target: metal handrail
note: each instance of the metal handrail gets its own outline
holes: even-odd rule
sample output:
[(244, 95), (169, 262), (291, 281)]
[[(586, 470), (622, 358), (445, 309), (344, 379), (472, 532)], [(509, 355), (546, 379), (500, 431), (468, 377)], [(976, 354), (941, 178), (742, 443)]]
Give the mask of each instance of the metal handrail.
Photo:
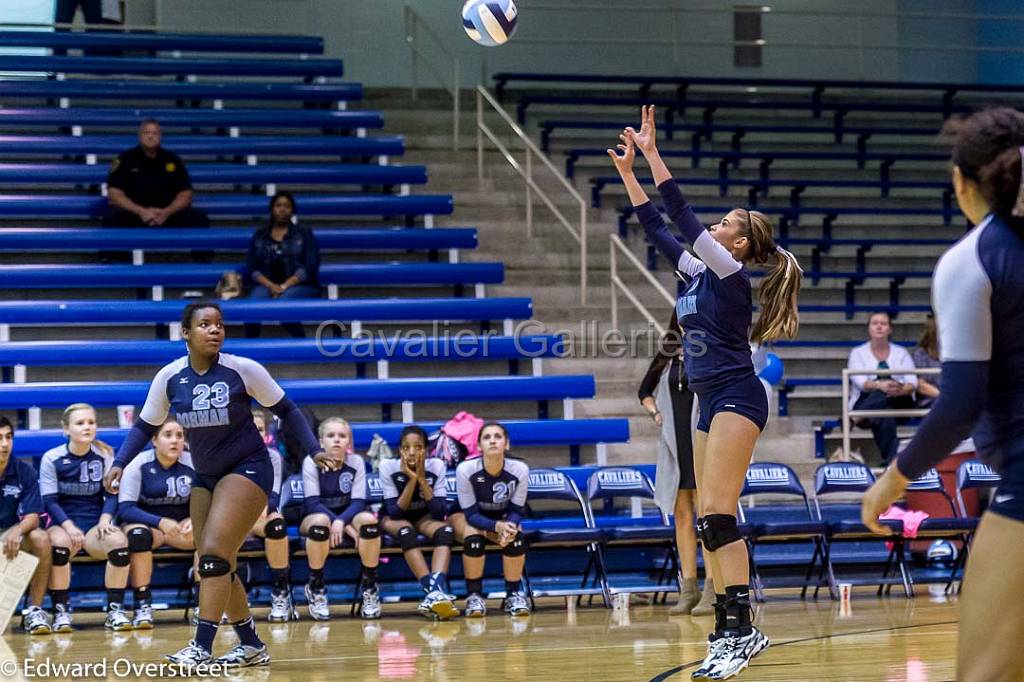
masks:
[[(431, 27), (423, 21), (411, 6), (407, 4), (403, 8), (403, 16), (406, 36), (405, 40), (410, 49), (411, 61), (411, 95), (413, 102), (418, 100), (418, 80), (419, 62), (421, 61), (452, 98), (453, 102), (452, 120), (453, 138), (452, 149), (456, 152), (459, 148), (461, 106), (460, 101), (461, 64)], [(418, 38), (420, 31), (432, 40), (435, 48), (439, 50), (450, 64), (451, 83), (450, 84), (420, 48)]]
[[(526, 186), (526, 220), (527, 238), (533, 238), (533, 193), (552, 211), (558, 221), (579, 245), (580, 269), (580, 304), (587, 305), (587, 202), (551, 161), (536, 145), (487, 89), (478, 84), (476, 91), (477, 167), (479, 180), (483, 181), (484, 169), (484, 137), (490, 140), (517, 173), (524, 179)], [(575, 227), (534, 179), (533, 162), (535, 156), (579, 206), (579, 226)], [(484, 105), (485, 101), (504, 121), (523, 145), (526, 151), (524, 164), (519, 162), (484, 121)]]
[(657, 331), (659, 335), (664, 335), (666, 330), (654, 317), (647, 308), (622, 280), (618, 274), (617, 251), (621, 252), (626, 258), (628, 262), (632, 264), (655, 289), (660, 296), (671, 306), (675, 304), (675, 299), (663, 285), (653, 276), (639, 259), (631, 252), (617, 235), (612, 234), (609, 241), (610, 247), (610, 269), (611, 325), (614, 330), (619, 329), (618, 322), (618, 301), (617, 292), (621, 292), (641, 313)]
[(932, 375), (941, 373), (941, 368), (887, 369), (856, 369), (844, 368), (842, 372), (842, 417), (843, 451), (844, 457), (849, 457), (851, 437), (851, 418), (876, 417), (912, 417), (925, 416), (931, 409), (925, 408), (890, 409), (862, 410), (851, 410), (849, 405), (850, 393), (850, 375), (891, 375), (895, 374)]

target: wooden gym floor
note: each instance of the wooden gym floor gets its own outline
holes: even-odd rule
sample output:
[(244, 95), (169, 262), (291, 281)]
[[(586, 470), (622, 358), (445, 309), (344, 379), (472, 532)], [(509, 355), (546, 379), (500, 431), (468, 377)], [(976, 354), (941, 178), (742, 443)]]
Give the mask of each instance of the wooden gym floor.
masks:
[[(538, 613), (514, 621), (499, 611), (497, 601), (488, 602), (492, 613), (484, 620), (431, 623), (403, 605), (385, 605), (385, 618), (371, 624), (347, 617), (348, 607), (336, 606), (334, 620), (316, 624), (300, 609), (301, 621), (274, 626), (259, 622), (260, 635), (267, 641), (274, 661), (268, 668), (241, 670), (228, 679), (325, 681), (430, 680), (467, 682), (508, 680), (604, 681), (686, 681), (702, 657), (710, 618), (669, 617), (667, 607), (633, 604), (626, 613), (597, 607), (581, 608), (571, 615), (561, 600), (538, 602)], [(857, 588), (848, 610), (826, 599), (801, 601), (794, 591), (770, 591), (768, 603), (760, 606), (756, 621), (774, 642), (738, 679), (776, 681), (832, 681), (933, 682), (954, 680), (957, 599), (929, 593), (926, 586), (919, 586), (916, 600), (895, 596), (878, 599), (870, 588)], [(8, 630), (2, 640), (10, 651), (0, 651), (0, 673), (4, 679), (17, 679), (2, 662), (2, 653), (20, 663), (26, 658), (53, 663), (98, 663), (106, 659), (109, 679), (119, 679), (113, 671), (116, 659), (153, 663), (184, 644), (191, 634), (178, 611), (159, 613), (154, 631), (107, 633), (98, 614), (77, 614), (74, 634), (32, 637)], [(215, 645), (218, 655), (234, 643), (234, 634), (223, 627)], [(266, 609), (259, 609), (256, 616), (265, 618)]]

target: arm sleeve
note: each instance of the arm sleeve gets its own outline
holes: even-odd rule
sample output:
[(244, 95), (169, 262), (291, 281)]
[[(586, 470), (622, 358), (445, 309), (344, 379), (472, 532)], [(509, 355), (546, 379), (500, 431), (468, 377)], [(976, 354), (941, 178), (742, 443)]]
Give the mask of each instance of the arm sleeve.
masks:
[(636, 208), (636, 213), (645, 231), (646, 236), (671, 263), (678, 263), (686, 251), (676, 238), (672, 235), (657, 209), (649, 201)]
[(352, 457), (355, 461), (355, 472), (352, 487), (351, 495), (349, 504), (339, 517), (346, 525), (350, 523), (355, 516), (366, 508), (367, 489), (366, 468), (364, 460), (360, 457)]
[(481, 530), (492, 532), (496, 532), (496, 521), (489, 518), (483, 515), (476, 504), (468, 508), (464, 508), (466, 519), (469, 524), (474, 527)]
[(61, 524), (69, 518), (59, 503), (58, 485), (55, 468), (51, 459), (44, 456), (40, 463), (39, 489), (45, 509), (57, 526)]
[(123, 468), (132, 461), (137, 454), (144, 449), (166, 418), (170, 407), (167, 395), (167, 382), (176, 372), (175, 365), (167, 365), (159, 371), (152, 382), (145, 402), (139, 414), (113, 461), (113, 465)]
[(138, 500), (141, 488), (141, 468), (137, 466), (128, 466), (124, 471), (117, 497), (118, 503), (118, 515), (121, 523), (139, 523), (154, 527), (159, 525), (161, 517), (145, 511), (138, 506)]
[(270, 457), (274, 473), (273, 486), (272, 491), (268, 497), (267, 507), (269, 512), (279, 511), (280, 498), (283, 474), (283, 463), (280, 455), (271, 453)]
[(904, 476), (913, 480), (944, 458), (968, 435), (981, 414), (986, 400), (992, 350), (991, 282), (977, 255), (978, 229), (944, 255), (936, 269), (933, 285), (933, 306), (939, 330), (939, 342), (942, 359), (942, 375), (939, 396), (909, 445), (898, 456), (897, 467)]
[(652, 360), (642, 381), (638, 390), (638, 398), (641, 403), (647, 398), (653, 398), (662, 374), (669, 358), (659, 352)]
[(112, 495), (103, 491), (103, 497), (104, 501), (101, 514), (107, 514), (111, 515), (112, 523), (117, 514), (118, 508), (118, 499), (117, 495)]
[(36, 514), (44, 513), (44, 509), (41, 496), (39, 491), (38, 478), (34, 469), (31, 465), (26, 465), (19, 470), (19, 476), (22, 487), (22, 494), (19, 506), (21, 515)]
[(320, 501), (319, 470), (315, 463), (309, 456), (303, 459), (302, 467), (303, 489), (304, 493), (303, 504), (303, 516), (315, 513), (325, 513), (332, 522), (337, 516)]
[(517, 484), (508, 508), (506, 519), (511, 522), (518, 524), (526, 513), (526, 503), (528, 494), (529, 474), (528, 466), (524, 463), (516, 473), (517, 477)]
[(293, 401), (282, 394), (280, 400), (268, 407), (280, 420), (286, 430), (301, 443), (305, 455), (312, 456), (318, 453), (322, 449), (305, 416)]
[[(859, 359), (858, 348), (853, 348), (848, 359), (847, 368), (850, 369), (865, 369)], [(861, 374), (850, 375), (850, 380), (857, 388), (859, 390), (863, 392), (866, 381), (870, 378), (869, 375)]]
[(343, 521), (346, 525), (350, 524), (352, 520), (356, 515), (364, 510), (366, 505), (366, 500), (362, 499), (352, 498), (348, 506), (343, 510), (341, 514), (336, 517), (339, 520)]
[[(686, 201), (674, 180), (670, 179), (658, 186), (668, 214), (687, 241), (692, 245), (697, 255), (721, 280), (741, 270), (742, 264), (735, 260), (730, 252), (715, 240), (698, 219), (692, 209)], [(687, 272), (681, 267), (681, 272)]]
[(118, 501), (118, 516), (121, 523), (124, 524), (134, 523), (143, 524), (154, 528), (158, 527), (162, 517), (155, 515), (140, 508), (136, 502), (122, 502)]

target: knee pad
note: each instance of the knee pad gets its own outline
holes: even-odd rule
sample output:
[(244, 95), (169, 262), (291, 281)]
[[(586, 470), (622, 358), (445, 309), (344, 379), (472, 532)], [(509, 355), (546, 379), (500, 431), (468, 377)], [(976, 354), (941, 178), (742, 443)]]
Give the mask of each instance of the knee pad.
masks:
[(415, 528), (408, 526), (404, 526), (399, 529), (396, 535), (400, 546), (403, 552), (416, 549), (419, 545)]
[(152, 532), (149, 528), (141, 527), (136, 527), (129, 530), (127, 534), (128, 544), (128, 550), (131, 552), (147, 552), (152, 550), (153, 542), (153, 536)]
[(55, 566), (62, 566), (67, 565), (70, 561), (70, 549), (65, 547), (54, 547), (51, 549), (52, 565)]
[(371, 524), (366, 524), (360, 527), (359, 532), (360, 538), (369, 540), (379, 538), (380, 536), (380, 527), (376, 522)]
[(519, 557), (525, 555), (527, 550), (526, 542), (522, 532), (519, 532), (511, 543), (510, 543), (503, 548), (502, 554), (507, 557)]
[(473, 558), (483, 557), (485, 555), (486, 539), (483, 535), (473, 535), (466, 538), (464, 542), (464, 555)]
[(317, 525), (310, 528), (308, 532), (308, 539), (315, 541), (328, 541), (330, 534), (328, 527)]
[(433, 534), (432, 538), (435, 546), (451, 547), (454, 543), (454, 532), (452, 528), (446, 525), (440, 528)]
[(201, 578), (217, 577), (227, 575), (231, 572), (231, 564), (219, 556), (206, 554), (199, 557), (198, 573)]
[(287, 528), (286, 523), (283, 518), (276, 518), (267, 522), (264, 527), (264, 534), (266, 539), (277, 540), (287, 538)]
[(108, 563), (116, 567), (127, 567), (130, 563), (130, 553), (127, 547), (111, 550), (107, 555)]
[(725, 514), (708, 514), (703, 517), (703, 523), (701, 527), (701, 539), (705, 549), (711, 551), (715, 551), (729, 544), (742, 539), (738, 529), (736, 516)]

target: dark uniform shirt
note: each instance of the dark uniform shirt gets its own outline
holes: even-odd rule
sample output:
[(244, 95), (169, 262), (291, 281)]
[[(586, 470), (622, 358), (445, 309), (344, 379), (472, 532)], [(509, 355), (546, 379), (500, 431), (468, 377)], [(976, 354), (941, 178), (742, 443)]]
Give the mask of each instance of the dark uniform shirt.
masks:
[(43, 505), (39, 490), (36, 472), (30, 463), (11, 456), (0, 478), (0, 485), (3, 489), (0, 493), (0, 530), (6, 529), (18, 523), (20, 517), (30, 514), (41, 514), (43, 510)]
[(179, 192), (192, 189), (187, 169), (179, 156), (162, 148), (158, 148), (155, 158), (151, 158), (146, 155), (140, 145), (120, 154), (113, 162), (107, 180), (108, 187), (122, 190), (131, 201), (144, 207), (155, 208), (164, 208), (171, 204)]

